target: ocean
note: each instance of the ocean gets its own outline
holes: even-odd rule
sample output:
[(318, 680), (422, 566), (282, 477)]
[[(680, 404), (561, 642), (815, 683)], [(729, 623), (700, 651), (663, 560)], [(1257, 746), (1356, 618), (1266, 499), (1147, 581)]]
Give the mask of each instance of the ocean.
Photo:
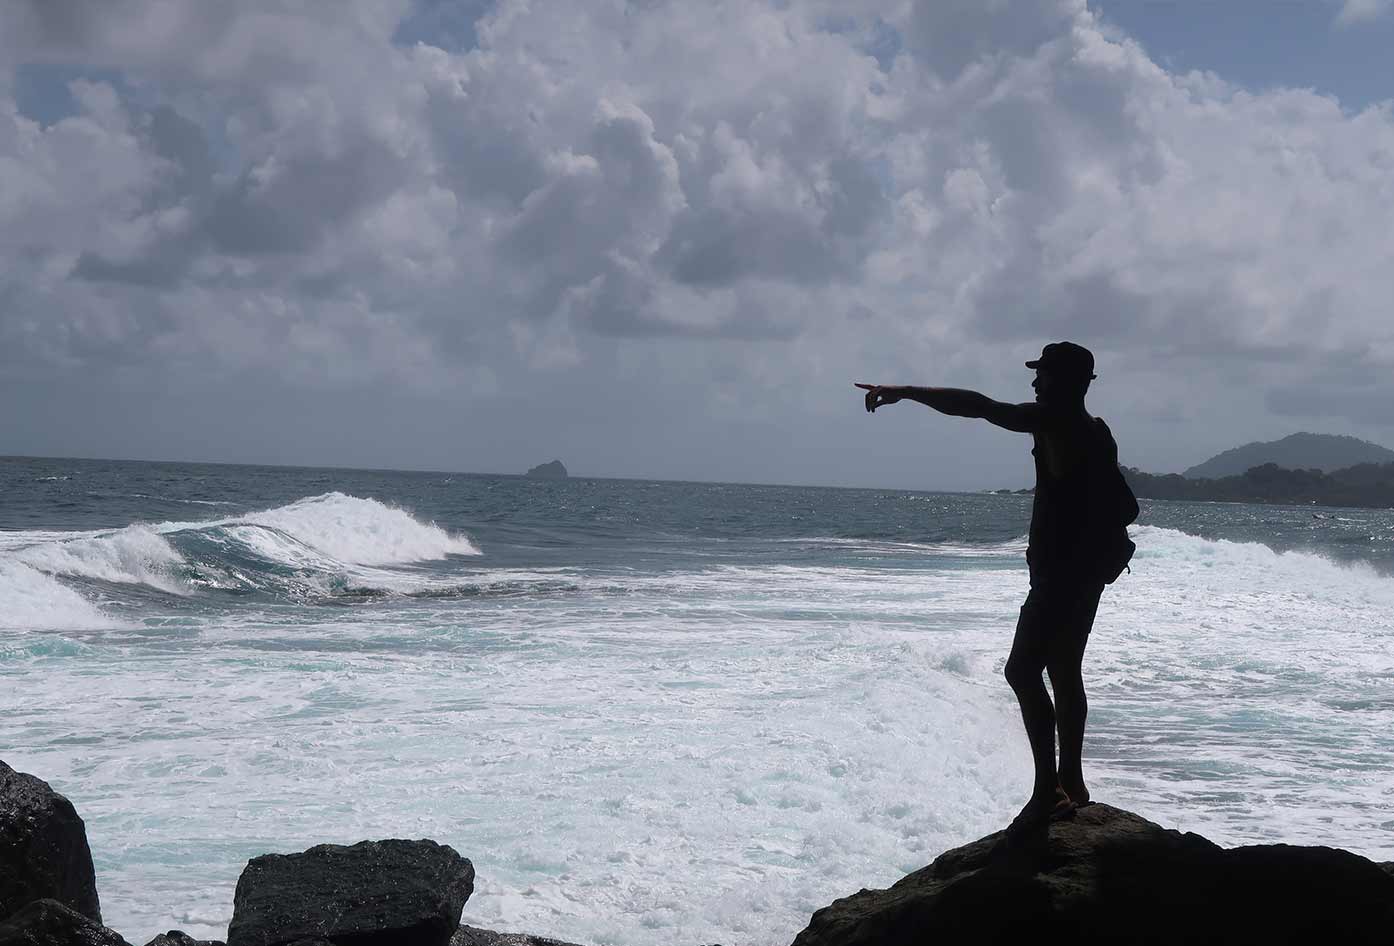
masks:
[[(374, 838), (434, 838), (472, 859), (478, 875), (464, 921), (591, 944), (773, 946), (790, 942), (815, 909), (866, 886), (886, 886), (949, 848), (1002, 828), (1030, 793), (1031, 761), (1014, 700), (1000, 674), (1028, 579), (1023, 560), (1030, 496), (880, 490), (191, 464), (12, 458), (0, 461), (0, 758), (65, 792), (87, 823), (105, 922), (136, 944), (172, 927), (222, 939), (239, 873), (250, 856)], [(1338, 845), (1378, 860), (1394, 860), (1394, 511), (1143, 501), (1132, 571), (1106, 590), (1084, 665), (1091, 707), (1084, 762), (1094, 797), (1227, 845), (1276, 842)]]

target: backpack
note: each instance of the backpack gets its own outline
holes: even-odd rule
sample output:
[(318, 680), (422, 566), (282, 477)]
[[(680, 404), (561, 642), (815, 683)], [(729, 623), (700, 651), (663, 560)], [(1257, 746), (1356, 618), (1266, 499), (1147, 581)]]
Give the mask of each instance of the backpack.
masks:
[(1099, 524), (1100, 576), (1107, 585), (1113, 583), (1125, 569), (1131, 572), (1129, 563), (1136, 549), (1135, 543), (1129, 538), (1126, 527), (1137, 519), (1140, 509), (1136, 498), (1123, 475), (1118, 460), (1116, 443), (1106, 423), (1100, 418), (1094, 418), (1101, 436), (1106, 437), (1109, 448), (1106, 466), (1098, 486), (1107, 493), (1100, 503), (1103, 511)]

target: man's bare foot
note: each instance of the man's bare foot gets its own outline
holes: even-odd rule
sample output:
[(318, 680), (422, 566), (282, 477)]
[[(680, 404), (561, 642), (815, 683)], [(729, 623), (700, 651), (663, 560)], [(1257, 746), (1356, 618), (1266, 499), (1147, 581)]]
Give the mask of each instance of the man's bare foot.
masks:
[(1060, 787), (1076, 805), (1082, 806), (1090, 803), (1090, 794), (1082, 778), (1069, 778), (1061, 777), (1060, 782)]
[(1016, 831), (1045, 824), (1054, 819), (1067, 816), (1073, 811), (1075, 804), (1071, 797), (1059, 786), (1049, 792), (1038, 792), (1033, 794), (1021, 811), (1012, 821), (1007, 831)]

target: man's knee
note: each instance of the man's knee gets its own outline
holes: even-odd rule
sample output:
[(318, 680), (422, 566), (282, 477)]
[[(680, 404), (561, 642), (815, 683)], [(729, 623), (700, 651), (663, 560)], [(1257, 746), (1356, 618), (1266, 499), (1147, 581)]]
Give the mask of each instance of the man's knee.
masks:
[(1007, 660), (1004, 670), (1004, 676), (1011, 687), (1015, 690), (1020, 690), (1041, 682), (1041, 674), (1044, 667), (1040, 661), (1025, 658), (1018, 654), (1014, 654)]
[(1082, 666), (1087, 634), (1074, 638), (1060, 638), (1053, 642), (1053, 646), (1049, 648), (1044, 658), (1045, 668), (1053, 685), (1069, 685), (1079, 682), (1082, 678)]
[(1082, 685), (1082, 670), (1080, 662), (1071, 659), (1067, 657), (1059, 660), (1048, 660), (1045, 668), (1053, 687)]

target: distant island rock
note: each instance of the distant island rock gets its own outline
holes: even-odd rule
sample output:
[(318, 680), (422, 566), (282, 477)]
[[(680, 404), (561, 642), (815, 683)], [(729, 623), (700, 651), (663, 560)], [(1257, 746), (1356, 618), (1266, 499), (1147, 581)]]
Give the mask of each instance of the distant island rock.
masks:
[(526, 476), (531, 478), (546, 479), (564, 479), (568, 477), (568, 472), (560, 460), (554, 460), (532, 467), (527, 471)]
[(1394, 451), (1374, 443), (1349, 436), (1299, 432), (1272, 442), (1254, 442), (1230, 449), (1185, 470), (1181, 475), (1189, 479), (1214, 479), (1245, 474), (1250, 469), (1268, 464), (1290, 470), (1317, 470), (1327, 473), (1361, 464), (1385, 464), (1394, 462)]

